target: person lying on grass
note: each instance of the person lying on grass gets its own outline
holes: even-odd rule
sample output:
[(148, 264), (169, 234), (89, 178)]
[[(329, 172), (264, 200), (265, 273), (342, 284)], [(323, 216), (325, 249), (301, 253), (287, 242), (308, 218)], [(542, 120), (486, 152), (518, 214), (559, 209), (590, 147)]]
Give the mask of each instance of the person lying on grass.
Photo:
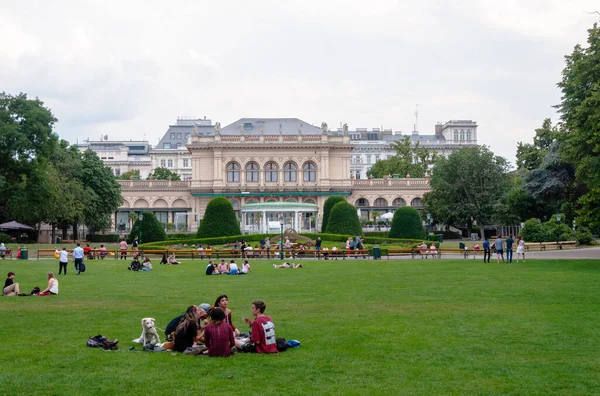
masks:
[(275, 264), (273, 264), (274, 268), (302, 268), (302, 264), (298, 263), (299, 264), (291, 263), (292, 264), (285, 262), (284, 263), (279, 265)]

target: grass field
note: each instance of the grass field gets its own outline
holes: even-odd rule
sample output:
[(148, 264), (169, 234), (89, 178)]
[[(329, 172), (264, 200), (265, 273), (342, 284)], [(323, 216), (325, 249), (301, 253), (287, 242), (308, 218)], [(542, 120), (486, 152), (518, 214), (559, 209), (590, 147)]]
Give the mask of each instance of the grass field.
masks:
[[(205, 261), (185, 261), (180, 266), (158, 266), (150, 273), (130, 272), (123, 260), (88, 261), (88, 272), (77, 277), (70, 262), (68, 276), (59, 276), (60, 295), (48, 297), (1, 297), (0, 351), (0, 393), (60, 395), (73, 394), (276, 394), (525, 394), (600, 394), (600, 261), (529, 261), (524, 264), (498, 265), (466, 260), (303, 261), (303, 269), (274, 269), (269, 261), (252, 261), (254, 273), (246, 276), (204, 276)], [(263, 298), (275, 323), (277, 336), (300, 340), (303, 346), (274, 356), (238, 354), (228, 359), (185, 356), (171, 353), (128, 352), (132, 340), (141, 334), (140, 318), (154, 316), (161, 329), (190, 304), (213, 303), (218, 294), (229, 294), (234, 323), (244, 331), (243, 316), (250, 316), (250, 303)], [(30, 261), (0, 261), (1, 274), (14, 271), (23, 291), (46, 286), (46, 272), (59, 270), (56, 260)], [(120, 351), (109, 352), (85, 347), (87, 337), (98, 334), (119, 338)]]

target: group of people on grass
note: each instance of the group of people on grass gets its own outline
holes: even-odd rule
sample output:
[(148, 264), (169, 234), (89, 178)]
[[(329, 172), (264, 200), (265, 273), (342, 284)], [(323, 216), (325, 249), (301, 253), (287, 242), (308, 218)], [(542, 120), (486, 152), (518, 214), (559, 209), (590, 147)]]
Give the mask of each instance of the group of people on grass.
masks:
[(213, 306), (207, 303), (188, 307), (185, 313), (176, 317), (170, 321), (165, 330), (165, 335), (168, 341), (162, 344), (163, 349), (181, 352), (187, 354), (202, 355), (214, 357), (227, 357), (238, 351), (254, 353), (278, 353), (277, 348), (274, 325), (271, 317), (265, 315), (266, 304), (261, 300), (253, 301), (251, 307), (251, 313), (254, 319), (244, 318), (244, 322), (250, 326), (249, 334), (243, 334), (232, 324), (232, 313), (228, 306), (229, 304), (228, 296), (223, 294), (218, 296)]
[(48, 282), (47, 286), (44, 290), (40, 290), (40, 288), (36, 287), (33, 289), (31, 294), (22, 294), (20, 288), (19, 283), (14, 282), (16, 274), (12, 272), (8, 272), (3, 289), (2, 294), (4, 296), (10, 296), (29, 295), (34, 294), (38, 296), (44, 296), (57, 295), (59, 291), (59, 283), (55, 276), (53, 272), (48, 272), (47, 275)]
[(209, 262), (206, 268), (206, 275), (218, 275), (222, 274), (231, 275), (243, 275), (253, 271), (247, 259), (244, 262), (241, 267), (241, 269), (233, 259), (227, 264), (223, 258), (218, 265), (211, 260)]
[(128, 270), (139, 271), (151, 271), (152, 269), (152, 265), (151, 261), (149, 257), (145, 257), (142, 263), (140, 263), (140, 256), (136, 254), (133, 259), (133, 260), (129, 266), (128, 265)]

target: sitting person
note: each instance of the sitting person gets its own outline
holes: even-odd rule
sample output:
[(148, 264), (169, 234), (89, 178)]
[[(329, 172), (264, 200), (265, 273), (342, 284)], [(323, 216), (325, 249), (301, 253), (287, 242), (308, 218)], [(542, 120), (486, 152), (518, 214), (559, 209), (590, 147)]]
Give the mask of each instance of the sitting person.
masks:
[(421, 245), (417, 246), (417, 250), (421, 253), (422, 259), (423, 257), (427, 258), (428, 252), (428, 247), (425, 241), (423, 241), (423, 242)]
[(165, 254), (163, 254), (160, 264), (166, 264), (164, 265), (168, 264), (167, 255)]
[(229, 357), (231, 353), (231, 348), (235, 347), (235, 342), (234, 333), (232, 327), (224, 321), (225, 317), (225, 312), (220, 307), (216, 307), (210, 312), (211, 322), (205, 327), (204, 334), (204, 342), (208, 349), (207, 356), (216, 357)]
[(224, 259), (223, 258), (218, 266), (218, 272), (222, 274), (225, 273), (227, 273), (229, 270), (228, 266)]
[[(173, 351), (184, 352), (187, 348), (192, 347), (197, 340), (199, 330), (197, 313), (198, 309), (196, 306), (192, 305), (186, 311), (179, 323), (174, 333), (173, 340), (174, 338), (173, 347)], [(168, 349), (164, 345), (163, 348)]]
[[(197, 318), (198, 326), (201, 329), (207, 325), (208, 321), (207, 319), (211, 310), (211, 305), (207, 303), (203, 303), (197, 306), (196, 314)], [(165, 332), (165, 336), (168, 341), (173, 341), (174, 334), (185, 313), (179, 315), (170, 321), (166, 327)], [(163, 344), (162, 347), (166, 349), (173, 349), (173, 343), (167, 345)]]
[(220, 274), (215, 263), (211, 260), (210, 260), (206, 268), (206, 275), (216, 275)]
[(168, 257), (167, 262), (169, 264), (176, 265), (180, 264), (180, 262), (176, 260), (175, 253), (170, 253), (172, 254)]
[(236, 340), (236, 347), (243, 352), (264, 353), (278, 353), (276, 341), (274, 325), (271, 317), (264, 315), (266, 304), (261, 300), (257, 300), (252, 303), (251, 312), (254, 317), (252, 321), (246, 317), (243, 321), (251, 327), (251, 340)]
[(0, 257), (5, 260), (6, 252), (7, 249), (4, 243), (0, 243)]
[(202, 258), (206, 257), (205, 252), (204, 254), (204, 249), (202, 245), (203, 244), (199, 244), (198, 249), (197, 247), (198, 257), (202, 259)]
[(239, 273), (239, 269), (237, 265), (234, 260), (231, 260), (230, 264), (229, 265), (229, 270), (227, 273), (227, 275), (238, 275)]
[(43, 290), (38, 293), (38, 296), (42, 296), (57, 295), (58, 293), (58, 281), (52, 271), (47, 273), (48, 279), (48, 284), (47, 288)]
[(92, 252), (92, 250), (89, 244), (86, 244), (86, 247), (83, 248), (84, 253), (85, 257), (91, 260), (94, 259)]
[(244, 260), (244, 263), (241, 270), (240, 274), (246, 274), (249, 272), (253, 272), (249, 263), (248, 264), (248, 260)]
[(284, 263), (279, 265), (273, 264), (274, 268), (302, 268), (302, 264), (298, 263), (298, 264), (284, 262)]
[(128, 270), (139, 271), (142, 269), (142, 266), (139, 260), (139, 256), (137, 255), (135, 255), (132, 262), (131, 263), (128, 267)]
[(329, 248), (326, 246), (324, 246), (321, 251), (322, 251), (323, 258), (326, 260), (330, 259), (328, 258), (329, 254)]
[(99, 253), (100, 259), (104, 259), (108, 254), (108, 252), (104, 245), (102, 243), (99, 250), (101, 252)]
[(14, 283), (15, 273), (13, 272), (8, 272), (7, 278), (3, 289), (3, 295), (6, 296), (17, 296), (20, 292), (18, 283)]
[(337, 246), (333, 246), (331, 250), (332, 259), (333, 257), (336, 261), (338, 259), (338, 255), (339, 253), (338, 248)]
[(432, 243), (429, 250), (429, 253), (434, 259), (437, 255), (437, 249), (434, 243)]
[(152, 269), (152, 264), (149, 257), (146, 257), (142, 265), (142, 271), (151, 271)]

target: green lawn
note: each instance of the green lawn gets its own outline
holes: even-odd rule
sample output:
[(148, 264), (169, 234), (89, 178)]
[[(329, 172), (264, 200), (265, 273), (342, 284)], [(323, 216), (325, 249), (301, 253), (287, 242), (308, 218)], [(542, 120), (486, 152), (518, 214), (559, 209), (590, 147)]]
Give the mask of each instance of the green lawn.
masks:
[[(190, 394), (370, 394), (600, 394), (600, 261), (552, 261), (530, 260), (525, 264), (497, 265), (468, 260), (303, 261), (303, 269), (273, 269), (271, 261), (252, 261), (254, 273), (247, 276), (204, 276), (205, 261), (185, 261), (179, 266), (156, 266), (151, 273), (129, 272), (124, 260), (87, 261), (88, 272), (77, 277), (70, 262), (68, 276), (59, 276), (60, 296), (0, 298), (1, 394)], [(132, 340), (141, 334), (140, 318), (154, 316), (160, 328), (191, 304), (210, 303), (220, 294), (229, 294), (234, 323), (244, 330), (242, 318), (249, 315), (252, 300), (263, 299), (275, 323), (277, 336), (301, 340), (302, 347), (274, 356), (238, 354), (229, 359), (194, 357), (170, 353), (128, 352)], [(0, 260), (0, 273), (15, 271), (22, 290), (46, 286), (45, 272), (59, 270), (56, 260), (30, 261)], [(109, 352), (85, 347), (88, 336), (98, 334), (119, 338), (120, 351)]]

